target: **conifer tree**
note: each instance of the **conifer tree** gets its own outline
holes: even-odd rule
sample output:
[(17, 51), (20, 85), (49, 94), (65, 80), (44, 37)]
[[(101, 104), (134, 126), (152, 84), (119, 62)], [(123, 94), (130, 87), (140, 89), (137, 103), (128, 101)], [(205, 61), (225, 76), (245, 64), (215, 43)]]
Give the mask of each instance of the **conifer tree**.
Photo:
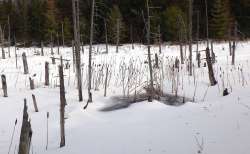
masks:
[(228, 32), (227, 30), (229, 21), (227, 16), (226, 11), (224, 0), (214, 0), (213, 6), (211, 12), (211, 16), (210, 27), (211, 33), (210, 33), (212, 38), (219, 39), (224, 39)]

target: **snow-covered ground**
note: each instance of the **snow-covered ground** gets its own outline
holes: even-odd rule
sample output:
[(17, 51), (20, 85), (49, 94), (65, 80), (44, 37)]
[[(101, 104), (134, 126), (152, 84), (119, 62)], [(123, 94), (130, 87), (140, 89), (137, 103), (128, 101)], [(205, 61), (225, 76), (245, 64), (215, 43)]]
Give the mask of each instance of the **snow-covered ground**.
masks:
[[(18, 66), (16, 70), (14, 48), (11, 48), (11, 57), (0, 61), (0, 74), (5, 74), (7, 79), (9, 97), (5, 98), (0, 90), (0, 154), (7, 154), (11, 140), (11, 136), (16, 118), (18, 120), (10, 153), (17, 153), (22, 120), (23, 99), (27, 97), (28, 109), (33, 131), (31, 153), (38, 154), (46, 153), (51, 154), (141, 154), (149, 153), (158, 154), (164, 153), (179, 154), (193, 154), (197, 153), (210, 154), (250, 154), (250, 148), (250, 68), (249, 62), (250, 56), (250, 42), (242, 42), (237, 45), (236, 58), (236, 65), (232, 67), (227, 44), (214, 44), (214, 51), (217, 57), (217, 62), (214, 66), (216, 78), (219, 84), (210, 88), (206, 67), (197, 68), (196, 64), (193, 78), (189, 76), (185, 65), (178, 71), (172, 71), (171, 67), (174, 63), (175, 56), (179, 56), (179, 48), (175, 46), (163, 46), (163, 53), (159, 55), (160, 69), (154, 71), (154, 76), (159, 82), (163, 91), (171, 94), (176, 92), (180, 95), (191, 99), (195, 102), (188, 102), (180, 106), (169, 106), (157, 101), (136, 103), (124, 109), (108, 112), (99, 111), (104, 107), (117, 102), (111, 102), (110, 96), (133, 95), (133, 89), (142, 89), (142, 85), (148, 80), (148, 67), (145, 62), (147, 50), (145, 46), (137, 45), (133, 51), (130, 44), (122, 46), (119, 53), (115, 53), (115, 47), (110, 47), (109, 54), (96, 53), (93, 58), (93, 75), (96, 80), (93, 83), (93, 101), (86, 110), (82, 110), (87, 100), (87, 78), (88, 46), (85, 47), (85, 52), (82, 56), (83, 84), (84, 101), (79, 103), (73, 66), (69, 69), (64, 69), (67, 106), (66, 107), (66, 147), (59, 148), (60, 139), (59, 116), (59, 105), (58, 68), (59, 60), (55, 66), (51, 64), (50, 48), (45, 49), (45, 57), (33, 55), (35, 51), (41, 51), (37, 48), (21, 48), (17, 51), (18, 57)], [(50, 61), (50, 79), (51, 85), (48, 87), (44, 86), (44, 61)], [(28, 55), (29, 75), (24, 75), (21, 55), (24, 51)], [(103, 97), (104, 89), (103, 84), (107, 66), (109, 70), (109, 86), (107, 90), (107, 97)], [(61, 55), (66, 59), (72, 60), (71, 48), (61, 48)], [(46, 149), (46, 129), (47, 125), (46, 112), (50, 112), (49, 125), (48, 151)], [(32, 93), (36, 96), (39, 112), (35, 113), (32, 101)], [(34, 78), (36, 90), (29, 90), (29, 77)], [(230, 95), (222, 97), (223, 88), (229, 88)], [(95, 51), (103, 52), (105, 49), (103, 45), (95, 46)], [(156, 45), (152, 49), (154, 54), (159, 52)], [(56, 53), (54, 57), (60, 57)], [(57, 53), (56, 47), (53, 52)], [(203, 44), (201, 49), (205, 49)]]

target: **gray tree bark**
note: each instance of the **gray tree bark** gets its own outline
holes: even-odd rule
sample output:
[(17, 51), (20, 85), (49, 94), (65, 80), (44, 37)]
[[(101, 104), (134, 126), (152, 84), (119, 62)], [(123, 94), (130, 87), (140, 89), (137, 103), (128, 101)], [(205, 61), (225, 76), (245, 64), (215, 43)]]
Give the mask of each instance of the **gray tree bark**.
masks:
[(45, 86), (49, 86), (49, 62), (45, 62)]
[(36, 98), (34, 94), (32, 94), (32, 98), (35, 111), (35, 112), (39, 112), (37, 105), (37, 103)]
[(66, 101), (65, 94), (64, 79), (63, 67), (60, 64), (59, 68), (59, 72), (60, 84), (60, 139), (61, 137), (60, 143), (60, 147), (66, 146), (65, 145), (65, 116), (64, 118), (65, 110)]
[(5, 94), (2, 96), (7, 97), (8, 97), (7, 88), (6, 76), (5, 75), (1, 75), (2, 83), (3, 94)]
[(24, 70), (24, 74), (28, 74), (29, 72), (27, 60), (26, 54), (25, 51), (22, 55), (23, 65)]
[(23, 114), (23, 118), (21, 130), (19, 145), (19, 149), (18, 154), (29, 154), (30, 149), (30, 145), (32, 136), (32, 132), (31, 125), (30, 121), (28, 120), (29, 116), (27, 110), (28, 110), (27, 106), (27, 102), (25, 98), (24, 100), (24, 105)]

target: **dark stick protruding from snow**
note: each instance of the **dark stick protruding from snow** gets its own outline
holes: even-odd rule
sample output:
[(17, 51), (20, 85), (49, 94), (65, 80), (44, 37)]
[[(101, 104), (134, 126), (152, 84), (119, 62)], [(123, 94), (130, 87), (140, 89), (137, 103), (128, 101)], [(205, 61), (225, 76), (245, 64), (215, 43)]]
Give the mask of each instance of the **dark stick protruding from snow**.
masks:
[(1, 75), (2, 82), (2, 86), (4, 97), (8, 97), (7, 88), (6, 76), (5, 75)]
[(49, 86), (49, 62), (45, 62), (45, 86)]
[(28, 111), (27, 113), (28, 108), (27, 107), (27, 102), (25, 98), (24, 100), (24, 104), (23, 115), (23, 119), (21, 131), (19, 146), (19, 149), (18, 154), (29, 154), (31, 142), (32, 134), (31, 124), (28, 118), (29, 118)]
[(28, 74), (29, 73), (27, 59), (25, 51), (22, 55), (23, 62), (24, 74)]
[(65, 128), (64, 126), (65, 122), (64, 115), (66, 102), (65, 93), (64, 80), (63, 67), (61, 66), (59, 66), (59, 70), (60, 86), (60, 137), (61, 135), (60, 147), (66, 146), (65, 145)]
[(32, 94), (32, 98), (35, 111), (35, 112), (39, 112), (37, 105), (37, 103), (36, 98), (34, 94)]

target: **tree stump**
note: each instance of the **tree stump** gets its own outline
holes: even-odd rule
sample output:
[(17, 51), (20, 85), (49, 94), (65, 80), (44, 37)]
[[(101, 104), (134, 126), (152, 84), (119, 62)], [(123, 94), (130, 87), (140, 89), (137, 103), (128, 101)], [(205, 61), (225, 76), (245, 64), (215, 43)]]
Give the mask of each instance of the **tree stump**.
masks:
[(49, 62), (45, 62), (45, 86), (49, 86)]
[(30, 84), (30, 89), (33, 90), (35, 89), (34, 82), (34, 78), (33, 80), (30, 76), (29, 78)]
[(28, 74), (29, 73), (27, 60), (26, 53), (23, 53), (22, 56), (23, 62), (24, 74)]
[(32, 132), (31, 125), (30, 121), (28, 120), (29, 116), (27, 111), (28, 107), (27, 109), (27, 103), (26, 99), (24, 99), (24, 103), (23, 116), (23, 120), (21, 130), (19, 145), (19, 149), (18, 154), (29, 154), (30, 149), (30, 145), (32, 136)]
[(36, 98), (34, 94), (32, 94), (32, 98), (35, 111), (35, 112), (39, 112), (37, 105), (37, 103)]
[(2, 86), (4, 97), (8, 97), (7, 91), (7, 87), (6, 76), (5, 75), (1, 75), (2, 82)]

